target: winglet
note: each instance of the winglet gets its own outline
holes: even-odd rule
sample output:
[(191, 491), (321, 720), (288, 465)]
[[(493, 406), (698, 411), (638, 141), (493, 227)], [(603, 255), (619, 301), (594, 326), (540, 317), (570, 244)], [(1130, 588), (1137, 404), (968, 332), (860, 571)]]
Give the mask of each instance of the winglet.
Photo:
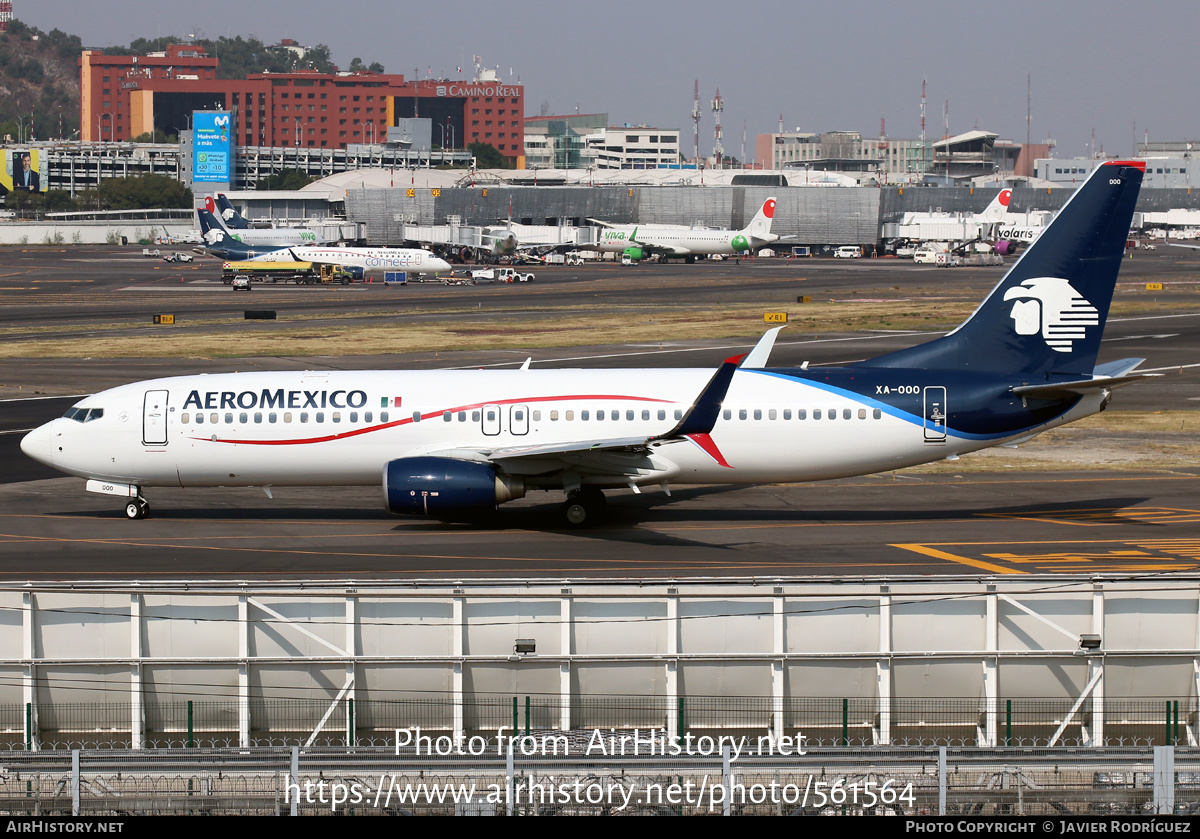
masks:
[(746, 369), (761, 369), (765, 367), (778, 334), (787, 325), (771, 328), (765, 332), (751, 352), (747, 354), (741, 366)]
[(697, 397), (692, 405), (673, 429), (652, 439), (666, 439), (683, 437), (689, 435), (710, 433), (715, 425), (732, 378), (745, 354), (726, 359)]

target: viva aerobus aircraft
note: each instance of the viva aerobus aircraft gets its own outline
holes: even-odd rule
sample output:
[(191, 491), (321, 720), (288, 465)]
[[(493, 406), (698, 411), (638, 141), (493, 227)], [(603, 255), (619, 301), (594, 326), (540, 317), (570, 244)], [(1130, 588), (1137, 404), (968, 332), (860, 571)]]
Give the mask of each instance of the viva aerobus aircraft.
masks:
[(730, 230), (658, 225), (613, 226), (605, 223), (598, 241), (591, 249), (606, 252), (624, 253), (634, 259), (639, 260), (650, 254), (662, 254), (668, 257), (684, 257), (690, 264), (697, 257), (713, 254), (730, 255), (754, 251), (781, 238), (770, 232), (777, 202), (774, 196), (765, 201), (748, 226), (741, 230)]
[(748, 355), (728, 359), (717, 369), (549, 370), (378, 371), (255, 372), (165, 378), (126, 385), (83, 398), (60, 417), (28, 433), (20, 443), (25, 454), (68, 474), (87, 479), (87, 490), (124, 497), (130, 519), (147, 515), (146, 489), (162, 487), (277, 486), (379, 485), (390, 512), (454, 518), (480, 513), (534, 490), (566, 491), (563, 513), (572, 526), (592, 521), (604, 512), (604, 489), (699, 484), (749, 484), (822, 480), (902, 468), (1022, 440), (1105, 409), (1114, 388), (1142, 377), (1132, 372), (1143, 359), (1095, 364), (1145, 163), (1113, 161), (1101, 164), (965, 323), (945, 336), (849, 367), (772, 368), (765, 365), (777, 331), (769, 331)]

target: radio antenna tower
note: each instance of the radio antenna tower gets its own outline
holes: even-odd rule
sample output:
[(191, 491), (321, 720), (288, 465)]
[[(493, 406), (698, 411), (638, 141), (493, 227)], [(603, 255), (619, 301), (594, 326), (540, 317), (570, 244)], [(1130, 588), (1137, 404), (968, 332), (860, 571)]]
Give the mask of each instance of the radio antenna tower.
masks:
[(8, 30), (10, 21), (13, 19), (12, 0), (0, 0), (0, 33)]
[(716, 122), (714, 134), (714, 145), (713, 150), (715, 165), (719, 167), (723, 156), (721, 117), (721, 113), (723, 110), (723, 102), (720, 95), (719, 88), (717, 88), (712, 104), (712, 108)]
[(698, 167), (699, 165), (699, 127), (701, 116), (701, 111), (699, 97), (698, 78), (694, 83), (694, 105), (691, 113), (691, 117), (694, 123), (694, 155), (693, 160)]

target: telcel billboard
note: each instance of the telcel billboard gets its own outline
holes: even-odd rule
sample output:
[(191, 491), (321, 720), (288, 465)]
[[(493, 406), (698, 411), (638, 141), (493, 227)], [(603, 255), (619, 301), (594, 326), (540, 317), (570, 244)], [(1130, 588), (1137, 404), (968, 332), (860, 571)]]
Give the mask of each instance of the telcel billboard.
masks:
[(193, 154), (192, 179), (193, 183), (230, 183), (232, 178), (231, 167), (231, 112), (215, 111), (196, 111), (193, 117)]

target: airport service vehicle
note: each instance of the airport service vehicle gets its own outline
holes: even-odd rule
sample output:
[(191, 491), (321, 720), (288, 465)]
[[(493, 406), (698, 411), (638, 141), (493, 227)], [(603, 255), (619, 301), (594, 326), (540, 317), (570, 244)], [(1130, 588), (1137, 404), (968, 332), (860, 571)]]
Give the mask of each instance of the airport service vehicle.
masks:
[(520, 272), (510, 267), (506, 267), (498, 270), (496, 278), (499, 282), (514, 283), (532, 282), (535, 278), (534, 274), (530, 272)]
[(913, 260), (916, 264), (924, 264), (935, 265), (939, 264), (938, 257), (947, 253), (947, 247), (941, 244), (935, 245), (923, 245), (919, 247), (914, 251), (912, 256)]
[(252, 278), (248, 275), (240, 274), (233, 277), (230, 283), (233, 291), (242, 290), (246, 290), (248, 291), (252, 289)]
[(180, 252), (175, 252), (162, 258), (162, 261), (168, 263), (190, 263), (194, 261), (194, 257), (192, 255)]
[(861, 249), (857, 246), (840, 246), (834, 252), (834, 258), (855, 259), (861, 258), (862, 254)]
[(529, 282), (534, 280), (535, 274), (520, 272), (511, 267), (500, 267), (502, 268), (474, 269), (470, 271), (473, 281), (484, 283), (497, 282), (511, 283), (516, 282)]
[(382, 486), (386, 508), (395, 513), (455, 518), (475, 516), (533, 491), (566, 492), (563, 516), (573, 526), (603, 517), (606, 489), (670, 488), (671, 484), (749, 484), (821, 480), (897, 469), (1018, 442), (1105, 409), (1115, 389), (1143, 377), (1134, 372), (1142, 358), (1095, 364), (1144, 170), (1144, 162), (1107, 161), (1098, 167), (970, 317), (954, 331), (928, 342), (845, 367), (768, 367), (768, 357), (779, 327), (767, 332), (752, 351), (711, 369), (529, 369), (491, 370), (252, 372), (173, 377), (132, 383), (82, 398), (61, 417), (32, 430), (20, 441), (23, 452), (42, 463), (85, 480), (90, 491), (122, 497), (129, 518), (142, 518), (150, 511), (145, 491), (157, 487)]
[(716, 254), (739, 254), (755, 250), (780, 238), (770, 232), (776, 207), (776, 197), (766, 199), (748, 226), (741, 230), (713, 229), (658, 225), (634, 225), (618, 226), (592, 220), (604, 227), (596, 244), (588, 247), (601, 252), (621, 253), (638, 262), (653, 253), (668, 257), (684, 257), (690, 264), (698, 257)]

